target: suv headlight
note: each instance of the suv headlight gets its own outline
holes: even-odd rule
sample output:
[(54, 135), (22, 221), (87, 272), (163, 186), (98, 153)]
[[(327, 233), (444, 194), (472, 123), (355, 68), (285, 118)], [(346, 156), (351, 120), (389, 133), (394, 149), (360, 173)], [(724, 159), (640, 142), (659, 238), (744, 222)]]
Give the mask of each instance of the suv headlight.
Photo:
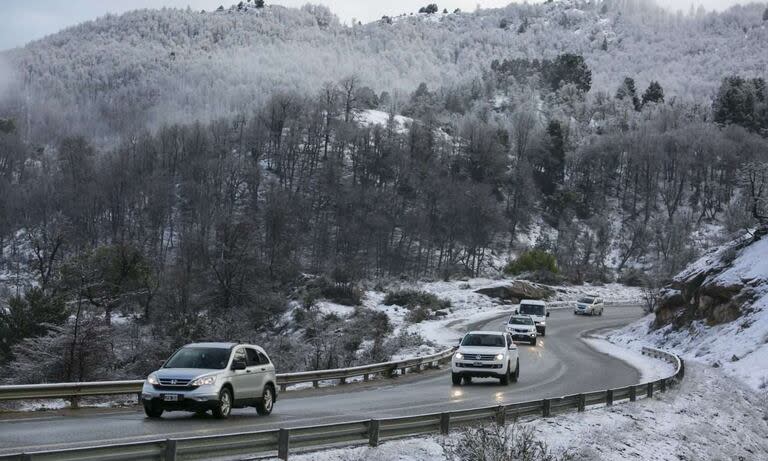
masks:
[(198, 378), (194, 380), (190, 383), (191, 386), (195, 386), (195, 387), (207, 385), (212, 385), (216, 382), (216, 377), (214, 376), (207, 376), (199, 378)]
[(459, 360), (463, 359), (463, 354), (459, 352), (457, 352), (454, 356), (455, 359)]
[(147, 380), (148, 384), (153, 385), (159, 385), (159, 381), (156, 375), (154, 374), (150, 374), (147, 378)]
[(502, 353), (500, 353), (496, 355), (495, 358), (497, 361), (500, 361), (504, 359), (504, 354)]

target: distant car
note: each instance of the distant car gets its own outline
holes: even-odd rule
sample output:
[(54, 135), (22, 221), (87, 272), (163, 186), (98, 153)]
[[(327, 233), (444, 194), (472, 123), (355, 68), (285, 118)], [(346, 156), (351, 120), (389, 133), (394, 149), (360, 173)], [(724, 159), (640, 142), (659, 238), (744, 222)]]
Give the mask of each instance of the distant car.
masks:
[(511, 382), (517, 382), (520, 372), (518, 349), (514, 343), (510, 334), (505, 332), (479, 331), (467, 333), (462, 339), (459, 348), (452, 358), (452, 383), (459, 386), (462, 382), (469, 383), (473, 377), (483, 377), (498, 378), (502, 385), (507, 385)]
[(595, 315), (602, 316), (604, 308), (604, 303), (602, 299), (596, 296), (588, 296), (578, 300), (575, 307), (574, 312), (575, 315)]
[(537, 331), (535, 323), (532, 317), (528, 315), (523, 315), (513, 314), (506, 323), (505, 326), (506, 331), (511, 335), (513, 340), (518, 341), (525, 341), (535, 346), (537, 343)]
[(542, 336), (546, 336), (546, 318), (550, 316), (545, 302), (536, 300), (522, 300), (517, 311), (518, 314), (531, 316), (535, 324), (537, 332)]
[(233, 343), (197, 343), (185, 346), (175, 352), (160, 369), (150, 374), (143, 386), (141, 397), (146, 415), (151, 418), (160, 418), (165, 411), (184, 411), (204, 413), (210, 410), (216, 418), (227, 418), (233, 408), (255, 407), (259, 415), (270, 415), (277, 397), (275, 368), (264, 350), (256, 345)]

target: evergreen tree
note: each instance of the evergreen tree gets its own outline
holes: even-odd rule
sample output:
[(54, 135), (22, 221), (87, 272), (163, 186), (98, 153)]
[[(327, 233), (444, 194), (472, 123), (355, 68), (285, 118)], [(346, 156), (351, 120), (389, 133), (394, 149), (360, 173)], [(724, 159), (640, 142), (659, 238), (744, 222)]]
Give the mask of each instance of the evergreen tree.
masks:
[(265, 6), (265, 1), (263, 0), (255, 0), (255, 4), (256, 8), (264, 8)]
[(616, 95), (616, 99), (623, 100), (626, 98), (630, 98), (636, 111), (641, 109), (641, 105), (640, 101), (637, 95), (636, 87), (634, 79), (626, 77), (623, 83), (617, 91)]
[(604, 51), (608, 51), (608, 44), (607, 37), (604, 37), (604, 39), (602, 43), (601, 48)]
[(643, 95), (642, 100), (642, 105), (644, 106), (650, 102), (655, 103), (663, 103), (665, 99), (664, 98), (664, 93), (663, 89), (659, 83), (653, 80), (646, 91)]
[(580, 91), (587, 92), (590, 90), (592, 81), (592, 73), (585, 61), (583, 56), (567, 53), (557, 57), (553, 62), (545, 62), (543, 68), (545, 81), (549, 83), (554, 92), (564, 85), (569, 84), (574, 84)]

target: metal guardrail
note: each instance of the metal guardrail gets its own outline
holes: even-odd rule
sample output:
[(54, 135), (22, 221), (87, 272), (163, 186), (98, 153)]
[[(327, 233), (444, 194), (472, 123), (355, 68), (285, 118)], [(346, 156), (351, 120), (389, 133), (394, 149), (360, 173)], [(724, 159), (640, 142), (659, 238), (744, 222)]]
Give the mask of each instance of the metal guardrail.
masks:
[[(441, 363), (450, 360), (454, 349), (449, 349), (436, 354), (396, 361), (346, 368), (281, 374), (277, 374), (277, 383), (284, 392), (288, 386), (305, 383), (311, 383), (316, 389), (321, 381), (332, 380), (338, 380), (341, 385), (351, 378), (362, 377), (364, 381), (368, 381), (370, 376), (379, 374), (390, 377), (398, 373), (405, 374), (409, 369), (418, 371), (427, 367), (435, 367)], [(83, 397), (113, 395), (140, 394), (144, 380), (132, 380), (130, 381), (91, 382), (24, 385), (14, 385), (0, 386), (0, 401), (7, 401), (27, 399), (54, 399), (58, 398), (69, 399), (76, 408), (79, 399)]]
[(675, 367), (675, 374), (655, 381), (625, 387), (512, 404), (412, 416), (346, 422), (342, 423), (221, 435), (183, 438), (59, 450), (23, 453), (0, 456), (0, 461), (44, 461), (49, 460), (66, 461), (99, 460), (147, 460), (170, 461), (207, 459), (242, 455), (255, 456), (275, 454), (282, 460), (287, 460), (291, 450), (299, 448), (332, 446), (338, 444), (366, 444), (376, 446), (383, 440), (426, 434), (448, 434), (452, 427), (486, 423), (505, 424), (508, 420), (526, 416), (549, 417), (557, 413), (575, 409), (582, 413), (590, 405), (604, 405), (611, 406), (621, 401), (635, 401), (641, 397), (651, 398), (658, 391), (664, 391), (684, 377), (684, 363), (679, 357), (657, 349), (643, 348), (643, 354), (671, 362)]

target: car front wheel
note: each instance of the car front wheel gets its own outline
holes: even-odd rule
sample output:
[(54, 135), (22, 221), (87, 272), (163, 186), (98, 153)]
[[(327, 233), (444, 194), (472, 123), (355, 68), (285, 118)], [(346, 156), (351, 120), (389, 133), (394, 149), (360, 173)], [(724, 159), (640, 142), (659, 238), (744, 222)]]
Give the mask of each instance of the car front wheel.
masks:
[(227, 388), (223, 388), (219, 395), (219, 400), (217, 405), (213, 412), (214, 417), (221, 419), (226, 418), (230, 415), (232, 407), (232, 392)]
[(151, 403), (144, 403), (144, 408), (146, 416), (153, 419), (161, 417), (163, 413), (163, 409), (156, 406)]
[(461, 384), (462, 380), (462, 376), (456, 373), (452, 373), (452, 384), (455, 386), (457, 386)]
[(263, 392), (262, 400), (257, 403), (256, 408), (258, 414), (264, 416), (271, 414), (274, 404), (274, 392), (271, 386), (266, 386)]

